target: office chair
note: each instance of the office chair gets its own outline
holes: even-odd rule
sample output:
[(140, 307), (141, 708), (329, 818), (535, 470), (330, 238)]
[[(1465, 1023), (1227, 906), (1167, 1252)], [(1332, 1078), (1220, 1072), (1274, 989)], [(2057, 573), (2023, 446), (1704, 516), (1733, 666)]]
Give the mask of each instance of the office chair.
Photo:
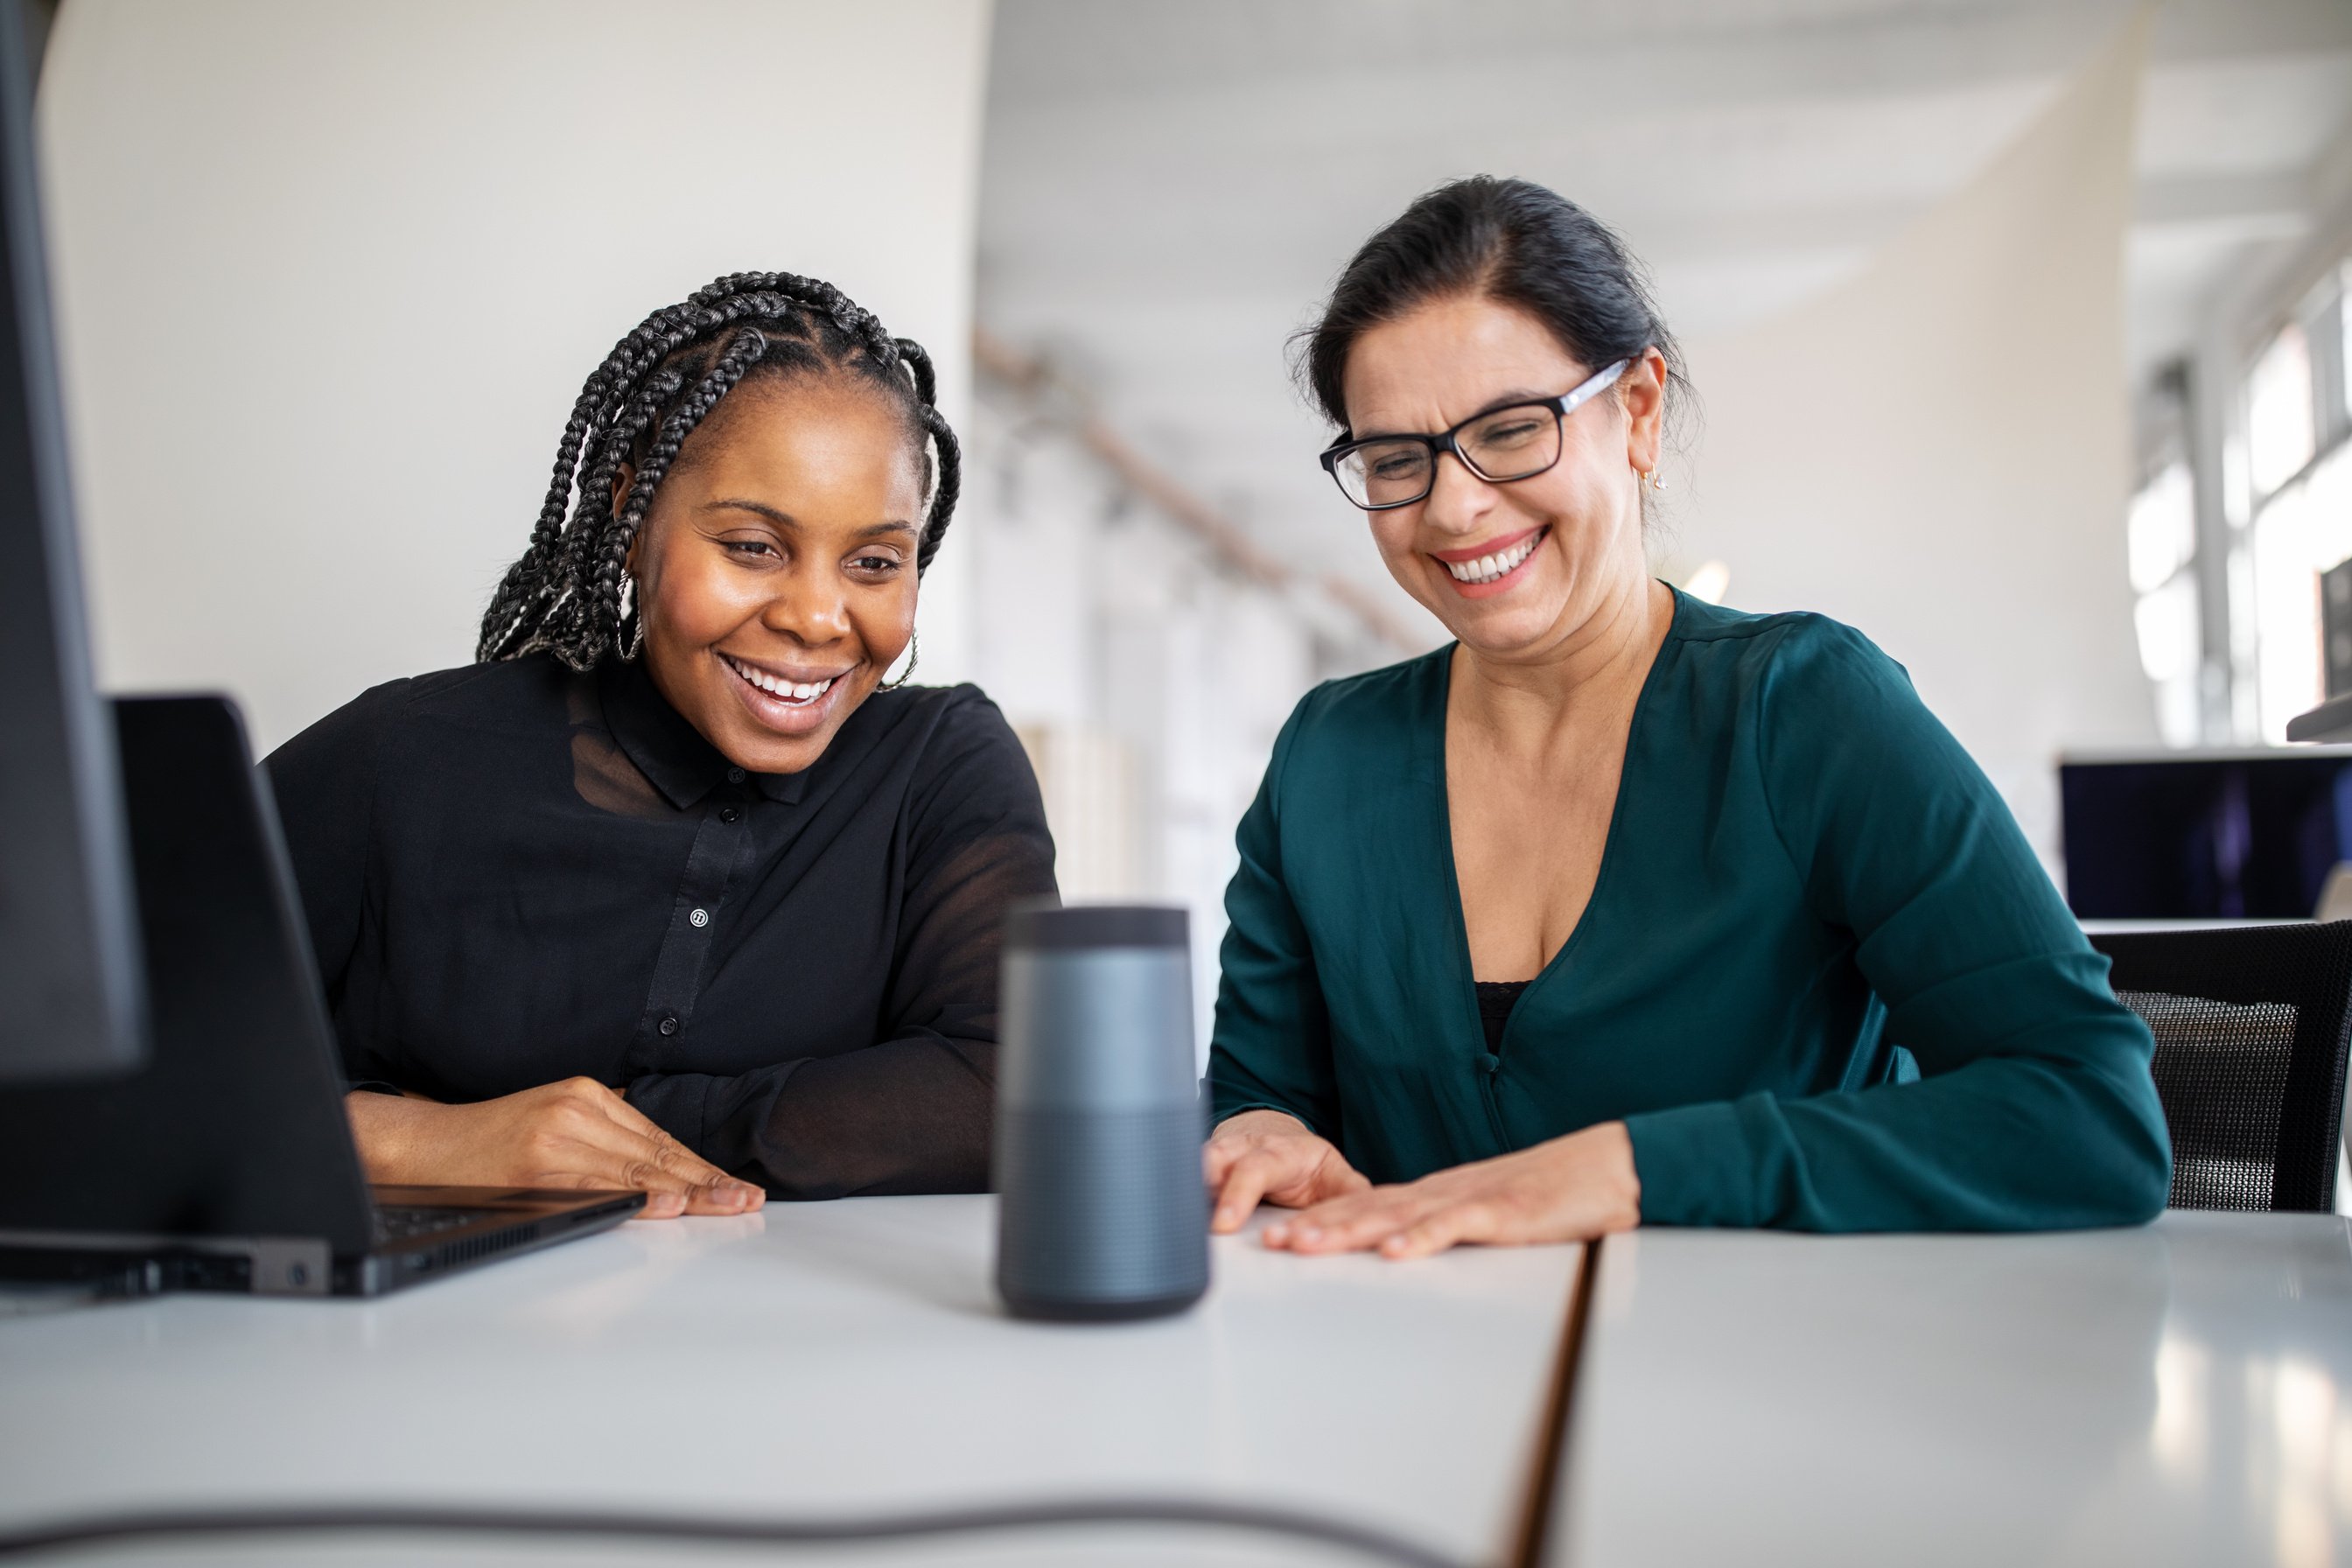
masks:
[(2333, 922), (2094, 935), (2092, 944), (2113, 961), (2111, 981), (2119, 998), (2149, 1025), (2157, 1042), (2153, 1075), (2167, 1118), (2175, 1163), (2168, 1207), (2238, 1211), (2332, 1212), (2346, 1083), (2348, 1021), (2352, 1021), (2352, 921)]

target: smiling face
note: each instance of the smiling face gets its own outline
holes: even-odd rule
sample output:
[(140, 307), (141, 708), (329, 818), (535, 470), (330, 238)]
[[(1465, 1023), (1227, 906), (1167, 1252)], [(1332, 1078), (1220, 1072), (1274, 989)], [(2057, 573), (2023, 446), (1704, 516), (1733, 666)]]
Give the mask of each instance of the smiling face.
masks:
[[(1496, 485), (1476, 478), (1450, 454), (1439, 458), (1430, 495), (1412, 505), (1366, 513), (1384, 561), (1395, 579), (1473, 652), (1505, 658), (1543, 654), (1572, 641), (1603, 609), (1647, 583), (1641, 532), (1639, 475), (1657, 467), (1664, 364), (1653, 349), (1632, 363), (1613, 390), (1565, 416), (1559, 462), (1534, 477)], [(1365, 331), (1349, 352), (1343, 384), (1349, 424), (1354, 437), (1440, 432), (1492, 407), (1568, 393), (1601, 367), (1580, 363), (1535, 317), (1481, 295), (1442, 297)]]
[(752, 772), (786, 774), (809, 767), (906, 647), (913, 633), (917, 596), (916, 559), (924, 500), (919, 446), (887, 396), (844, 375), (754, 379), (738, 387), (688, 436), (658, 490), (630, 557), (645, 632), (643, 657), (661, 694), (732, 763)]

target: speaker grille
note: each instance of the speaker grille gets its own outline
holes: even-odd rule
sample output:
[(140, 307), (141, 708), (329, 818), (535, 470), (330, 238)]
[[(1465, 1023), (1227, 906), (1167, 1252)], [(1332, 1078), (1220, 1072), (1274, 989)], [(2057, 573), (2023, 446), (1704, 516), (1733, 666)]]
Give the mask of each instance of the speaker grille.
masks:
[(1001, 1194), (998, 1283), (1013, 1304), (1087, 1306), (1163, 1301), (1174, 1306), (1198, 1296), (1208, 1285), (1207, 1196), (1201, 1171), (1201, 1122), (1196, 1108), (1187, 1105), (1166, 1110), (1109, 1112), (1002, 1107), (995, 1146), (996, 1184)]

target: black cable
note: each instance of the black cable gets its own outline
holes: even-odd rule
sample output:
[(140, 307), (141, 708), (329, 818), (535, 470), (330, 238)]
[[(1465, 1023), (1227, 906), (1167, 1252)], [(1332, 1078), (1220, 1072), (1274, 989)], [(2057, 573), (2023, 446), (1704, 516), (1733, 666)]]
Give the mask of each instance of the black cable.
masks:
[(1278, 1507), (1177, 1499), (1106, 1498), (937, 1510), (920, 1512), (788, 1520), (729, 1519), (683, 1515), (582, 1513), (496, 1508), (355, 1505), (152, 1512), (86, 1518), (0, 1533), (0, 1558), (20, 1557), (79, 1547), (158, 1538), (376, 1531), (557, 1536), (604, 1536), (720, 1544), (785, 1546), (839, 1543), (1085, 1525), (1153, 1524), (1271, 1534), (1330, 1545), (1406, 1568), (1471, 1568), (1467, 1564), (1386, 1531)]

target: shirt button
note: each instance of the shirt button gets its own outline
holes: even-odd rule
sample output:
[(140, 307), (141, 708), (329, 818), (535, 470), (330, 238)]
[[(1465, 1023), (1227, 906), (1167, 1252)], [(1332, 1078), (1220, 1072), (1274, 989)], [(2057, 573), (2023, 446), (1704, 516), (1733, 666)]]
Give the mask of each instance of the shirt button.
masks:
[(1497, 1073), (1502, 1064), (1499, 1057), (1489, 1052), (1481, 1056), (1481, 1064), (1485, 1071), (1490, 1075)]
[(689, 921), (692, 926), (698, 929), (708, 926), (710, 918), (707, 909), (696, 908), (689, 913)]
[(743, 783), (747, 777), (746, 771), (739, 766), (730, 766), (727, 771), (727, 778), (729, 782), (738, 784)]
[(720, 808), (719, 815), (721, 823), (731, 825), (739, 821), (741, 814), (738, 807), (730, 805)]
[(658, 1022), (658, 1032), (665, 1037), (671, 1037), (676, 1035), (679, 1027), (679, 1019), (673, 1014), (665, 1014)]

